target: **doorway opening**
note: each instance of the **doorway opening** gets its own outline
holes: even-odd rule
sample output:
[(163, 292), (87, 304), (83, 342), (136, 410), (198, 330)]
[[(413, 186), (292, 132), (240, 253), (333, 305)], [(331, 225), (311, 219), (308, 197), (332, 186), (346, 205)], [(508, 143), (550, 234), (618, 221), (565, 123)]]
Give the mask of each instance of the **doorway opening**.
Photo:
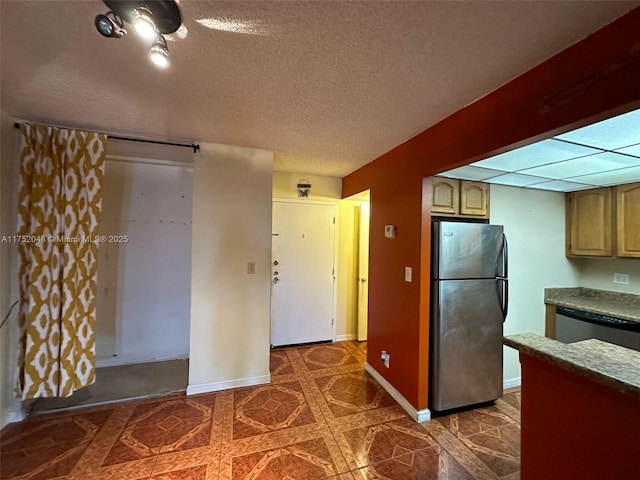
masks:
[(356, 339), (361, 342), (367, 341), (368, 319), (368, 292), (369, 266), (370, 218), (370, 191), (367, 190), (347, 198), (345, 200), (353, 203), (354, 213), (354, 220), (353, 231), (354, 237), (358, 241), (354, 241), (355, 249), (354, 255), (355, 263), (355, 281), (357, 282), (356, 297)]

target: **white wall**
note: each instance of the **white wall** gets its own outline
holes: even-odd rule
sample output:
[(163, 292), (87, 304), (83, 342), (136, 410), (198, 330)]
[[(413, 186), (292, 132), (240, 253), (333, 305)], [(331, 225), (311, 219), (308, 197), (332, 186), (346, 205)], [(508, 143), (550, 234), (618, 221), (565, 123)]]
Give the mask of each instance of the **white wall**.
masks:
[[(580, 286), (603, 290), (640, 295), (640, 259), (632, 258), (577, 258), (570, 261), (580, 269)], [(629, 285), (614, 284), (612, 281), (614, 273), (625, 273), (629, 275)]]
[[(14, 119), (2, 112), (0, 116), (0, 142), (1, 146), (0, 157), (0, 215), (0, 237), (16, 235), (17, 205), (17, 195), (19, 164), (19, 131), (13, 128)], [(17, 305), (0, 331), (0, 429), (10, 422), (21, 420), (23, 416), (20, 402), (14, 395), (18, 337), (17, 310)], [(0, 242), (0, 322), (5, 318), (11, 305), (18, 299), (17, 246), (14, 242)]]
[(189, 162), (176, 160), (172, 164), (155, 160), (151, 163), (148, 158), (156, 154), (145, 144), (131, 144), (140, 151), (125, 156), (110, 140), (108, 147), (104, 180), (100, 234), (121, 239), (126, 234), (127, 242), (108, 242), (100, 244), (98, 258), (96, 352), (98, 366), (119, 365), (188, 357), (189, 345), (191, 258), (192, 151), (173, 152), (180, 157), (187, 157)]
[[(273, 152), (262, 150), (201, 143), (201, 151), (195, 157), (194, 166), (191, 283), (191, 309), (189, 385), (187, 390), (189, 394), (222, 389), (237, 386), (269, 382), (270, 316), (272, 174)], [(255, 262), (255, 274), (247, 274), (247, 264), (251, 261)]]
[[(545, 316), (544, 289), (550, 287), (574, 287), (580, 285), (579, 269), (565, 258), (564, 234), (565, 230), (565, 202), (563, 193), (503, 186), (491, 184), (490, 188), (491, 202), (491, 223), (504, 225), (509, 247), (509, 312), (504, 327), (504, 335), (528, 332), (544, 335)], [(504, 347), (504, 379), (507, 384), (520, 378), (520, 368), (517, 352), (510, 348)]]

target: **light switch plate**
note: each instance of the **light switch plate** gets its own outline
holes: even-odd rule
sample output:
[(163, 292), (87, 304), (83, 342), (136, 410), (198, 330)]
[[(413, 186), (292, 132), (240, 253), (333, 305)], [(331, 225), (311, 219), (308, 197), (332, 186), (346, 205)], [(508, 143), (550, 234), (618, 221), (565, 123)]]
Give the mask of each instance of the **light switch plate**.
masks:
[(396, 229), (395, 225), (385, 225), (385, 238), (390, 239), (392, 239), (396, 237)]
[(405, 276), (404, 278), (406, 282), (412, 282), (412, 267), (405, 267)]
[(255, 274), (255, 263), (254, 261), (251, 261), (247, 262), (247, 274)]

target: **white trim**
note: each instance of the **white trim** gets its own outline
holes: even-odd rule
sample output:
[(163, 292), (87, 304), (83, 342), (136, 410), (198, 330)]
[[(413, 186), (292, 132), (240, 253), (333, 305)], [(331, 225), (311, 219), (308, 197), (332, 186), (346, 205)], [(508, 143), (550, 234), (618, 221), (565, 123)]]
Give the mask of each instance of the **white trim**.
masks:
[(187, 386), (186, 394), (189, 395), (212, 392), (222, 390), (247, 386), (251, 386), (270, 383), (271, 379), (271, 374), (266, 375), (215, 382), (203, 384), (191, 385)]
[(503, 389), (506, 389), (521, 386), (521, 377), (517, 377), (512, 379), (504, 380), (503, 383)]
[(23, 421), (26, 417), (25, 411), (19, 410), (21, 411), (14, 411), (4, 412), (0, 421), (0, 429), (4, 428), (7, 424)]
[(401, 406), (416, 422), (424, 422), (431, 419), (431, 411), (427, 408), (418, 410), (410, 404), (408, 400), (398, 391), (379, 373), (369, 364), (365, 362), (365, 369)]
[(345, 341), (354, 340), (356, 339), (356, 335), (354, 334), (348, 334), (344, 335), (336, 335), (334, 341), (338, 342), (341, 341)]
[(175, 356), (162, 357), (158, 358), (146, 359), (125, 358), (122, 356), (117, 355), (108, 357), (104, 357), (96, 359), (96, 367), (98, 368), (120, 366), (149, 363), (161, 362), (177, 360), (183, 361), (188, 359), (188, 353), (177, 357)]

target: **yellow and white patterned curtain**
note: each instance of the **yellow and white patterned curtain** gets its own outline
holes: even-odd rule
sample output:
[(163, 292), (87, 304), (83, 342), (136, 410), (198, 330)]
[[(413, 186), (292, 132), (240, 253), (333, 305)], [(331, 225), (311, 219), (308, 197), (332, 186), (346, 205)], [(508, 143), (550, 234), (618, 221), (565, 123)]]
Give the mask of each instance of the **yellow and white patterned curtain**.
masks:
[(95, 379), (95, 324), (97, 261), (97, 238), (101, 209), (101, 191), (106, 151), (106, 135), (37, 125), (21, 124), (22, 134), (18, 213), (18, 237), (20, 296), (19, 320), (20, 332), (18, 390), (23, 399), (43, 397), (67, 397), (79, 388), (93, 383)]

